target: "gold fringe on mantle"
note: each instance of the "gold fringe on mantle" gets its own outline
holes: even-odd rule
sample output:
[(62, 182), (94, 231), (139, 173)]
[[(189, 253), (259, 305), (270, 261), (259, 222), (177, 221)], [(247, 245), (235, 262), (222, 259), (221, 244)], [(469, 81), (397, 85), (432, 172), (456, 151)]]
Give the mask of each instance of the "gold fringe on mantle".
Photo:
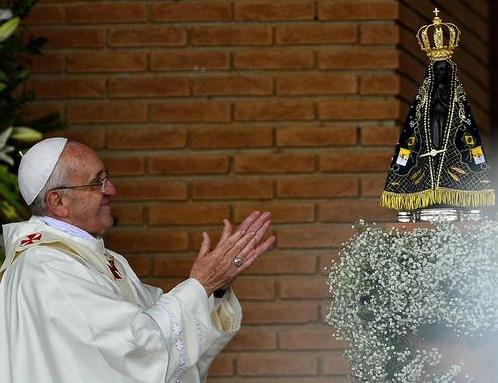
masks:
[(443, 204), (461, 207), (474, 207), (491, 206), (495, 205), (495, 189), (489, 189), (478, 191), (473, 191), (459, 190), (444, 188), (438, 188), (434, 190), (428, 190), (416, 193), (410, 193), (402, 194), (385, 191), (382, 192), (380, 204), (383, 207), (399, 210), (412, 210), (427, 207), (436, 204)]

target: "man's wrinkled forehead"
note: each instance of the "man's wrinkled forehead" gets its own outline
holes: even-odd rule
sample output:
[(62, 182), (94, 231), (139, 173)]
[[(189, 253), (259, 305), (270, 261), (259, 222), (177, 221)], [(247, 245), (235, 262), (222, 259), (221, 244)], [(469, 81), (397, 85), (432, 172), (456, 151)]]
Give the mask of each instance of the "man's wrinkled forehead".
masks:
[(96, 152), (91, 148), (86, 145), (75, 141), (70, 141), (66, 146), (61, 156), (62, 165), (63, 165), (65, 169), (71, 172), (68, 176), (71, 177), (72, 175), (76, 178), (92, 176), (96, 176), (105, 171), (103, 163)]

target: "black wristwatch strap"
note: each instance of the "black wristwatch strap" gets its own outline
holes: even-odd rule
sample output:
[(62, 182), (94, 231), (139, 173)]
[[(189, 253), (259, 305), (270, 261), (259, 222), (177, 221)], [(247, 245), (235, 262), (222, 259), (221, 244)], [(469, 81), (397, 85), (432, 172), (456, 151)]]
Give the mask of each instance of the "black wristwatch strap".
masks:
[(224, 295), (226, 291), (226, 289), (221, 288), (216, 290), (213, 293), (214, 297), (217, 298), (222, 298)]

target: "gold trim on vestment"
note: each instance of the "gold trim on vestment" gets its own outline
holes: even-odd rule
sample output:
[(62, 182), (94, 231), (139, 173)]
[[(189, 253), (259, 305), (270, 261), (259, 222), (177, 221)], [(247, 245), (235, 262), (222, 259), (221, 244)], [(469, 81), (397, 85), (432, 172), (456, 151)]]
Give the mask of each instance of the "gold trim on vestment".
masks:
[(460, 190), (445, 188), (438, 188), (434, 190), (430, 190), (414, 193), (398, 193), (383, 191), (381, 195), (380, 204), (383, 207), (399, 210), (413, 210), (426, 207), (437, 204), (443, 204), (461, 207), (470, 207), (474, 208), (486, 206), (491, 206), (495, 205), (495, 189), (489, 189), (474, 191)]

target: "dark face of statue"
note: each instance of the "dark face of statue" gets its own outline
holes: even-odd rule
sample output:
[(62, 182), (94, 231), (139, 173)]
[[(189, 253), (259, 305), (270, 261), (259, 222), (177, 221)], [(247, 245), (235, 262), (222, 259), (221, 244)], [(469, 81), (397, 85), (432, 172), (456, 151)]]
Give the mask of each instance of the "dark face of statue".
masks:
[(449, 63), (445, 60), (441, 60), (443, 61), (436, 61), (433, 65), (434, 75), (435, 81), (440, 83), (443, 82), (447, 81), (449, 77), (450, 67)]

